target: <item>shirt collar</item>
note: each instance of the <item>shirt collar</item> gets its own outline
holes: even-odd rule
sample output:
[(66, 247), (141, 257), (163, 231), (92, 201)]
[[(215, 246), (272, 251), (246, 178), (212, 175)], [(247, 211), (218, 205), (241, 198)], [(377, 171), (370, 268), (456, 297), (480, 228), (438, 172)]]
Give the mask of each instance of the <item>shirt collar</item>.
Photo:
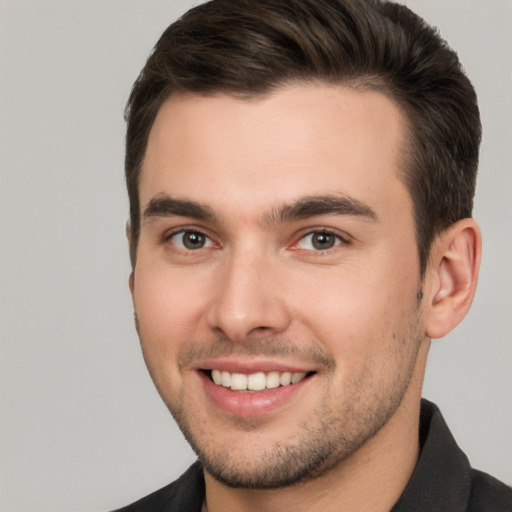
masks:
[(471, 489), (471, 469), (467, 458), (457, 445), (437, 406), (423, 398), (421, 405), (420, 424), (420, 439), (421, 453), (412, 476), (401, 497), (393, 508), (391, 512), (409, 512), (413, 510), (417, 512), (444, 512), (448, 509), (452, 512), (466, 511)]

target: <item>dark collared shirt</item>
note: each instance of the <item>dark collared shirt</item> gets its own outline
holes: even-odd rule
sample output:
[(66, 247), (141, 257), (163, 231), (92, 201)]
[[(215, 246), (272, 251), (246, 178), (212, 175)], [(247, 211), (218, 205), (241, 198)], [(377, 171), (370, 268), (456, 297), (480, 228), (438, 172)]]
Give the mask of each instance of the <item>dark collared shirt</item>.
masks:
[[(422, 399), (420, 423), (420, 440), (421, 452), (417, 465), (405, 490), (391, 512), (512, 512), (512, 489), (489, 475), (471, 468), (467, 458), (457, 445), (436, 405)], [(200, 512), (205, 494), (203, 473), (200, 465), (197, 461), (176, 481), (127, 507), (118, 510), (117, 512)]]

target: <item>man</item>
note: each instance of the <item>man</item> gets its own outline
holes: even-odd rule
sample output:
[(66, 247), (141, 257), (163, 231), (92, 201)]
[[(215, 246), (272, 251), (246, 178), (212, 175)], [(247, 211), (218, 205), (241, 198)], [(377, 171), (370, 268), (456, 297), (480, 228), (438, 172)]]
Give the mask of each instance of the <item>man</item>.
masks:
[(130, 203), (129, 239), (133, 270), (130, 280), (137, 329), (146, 363), (159, 392), (199, 459), (178, 481), (128, 507), (123, 511), (348, 510), (355, 511), (512, 510), (512, 490), (492, 477), (471, 469), (435, 406), (420, 397), (430, 339), (447, 335), (467, 314), (476, 289), (481, 249), (480, 231), (471, 216), (481, 131), (475, 93), (454, 54), (432, 29), (404, 6), (373, 0), (214, 0), (191, 10), (165, 31), (133, 88), (127, 110), (126, 172)]

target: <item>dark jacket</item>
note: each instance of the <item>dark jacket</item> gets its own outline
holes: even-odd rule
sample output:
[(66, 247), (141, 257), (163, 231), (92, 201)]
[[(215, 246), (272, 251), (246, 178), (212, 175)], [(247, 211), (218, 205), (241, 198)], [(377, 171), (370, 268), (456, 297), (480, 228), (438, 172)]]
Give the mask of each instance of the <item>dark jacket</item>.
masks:
[[(422, 399), (420, 423), (420, 440), (421, 452), (417, 465), (405, 490), (390, 512), (512, 512), (512, 489), (489, 475), (471, 468), (467, 458), (457, 445), (436, 405)], [(165, 487), (116, 512), (200, 512), (205, 493), (203, 473), (200, 464), (196, 461), (179, 479)]]

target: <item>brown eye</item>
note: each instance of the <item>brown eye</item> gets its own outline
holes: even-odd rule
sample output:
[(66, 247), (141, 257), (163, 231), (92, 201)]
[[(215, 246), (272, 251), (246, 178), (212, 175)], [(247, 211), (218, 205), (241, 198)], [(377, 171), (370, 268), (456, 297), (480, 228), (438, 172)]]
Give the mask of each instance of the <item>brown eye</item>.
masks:
[(184, 250), (196, 250), (212, 246), (213, 242), (209, 238), (203, 234), (199, 232), (193, 231), (182, 231), (177, 233), (176, 233), (170, 237), (171, 243), (177, 247)]

